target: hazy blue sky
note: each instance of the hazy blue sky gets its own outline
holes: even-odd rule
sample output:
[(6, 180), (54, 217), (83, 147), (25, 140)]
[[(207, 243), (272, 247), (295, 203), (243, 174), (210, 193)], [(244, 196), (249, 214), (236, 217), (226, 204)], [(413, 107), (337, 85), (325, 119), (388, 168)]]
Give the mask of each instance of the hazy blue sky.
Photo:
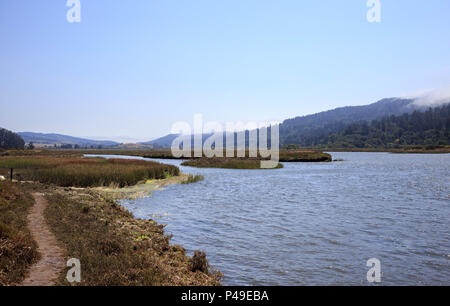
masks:
[(168, 133), (174, 121), (192, 121), (194, 113), (202, 113), (206, 121), (242, 121), (281, 120), (341, 106), (367, 104), (382, 98), (407, 94), (421, 90), (449, 86), (450, 79), (450, 0), (382, 0), (382, 23), (368, 23), (366, 19), (366, 0), (141, 0), (124, 1), (114, 0), (81, 0), (81, 23), (68, 23), (66, 19), (66, 0), (0, 0), (0, 126), (16, 131), (55, 132), (77, 136), (131, 137), (149, 139)]

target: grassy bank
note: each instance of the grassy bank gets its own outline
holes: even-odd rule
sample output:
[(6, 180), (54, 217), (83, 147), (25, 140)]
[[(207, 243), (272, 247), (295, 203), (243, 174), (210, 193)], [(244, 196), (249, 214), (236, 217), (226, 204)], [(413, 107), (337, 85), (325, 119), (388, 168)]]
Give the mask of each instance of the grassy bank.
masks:
[(30, 266), (39, 259), (39, 255), (37, 251), (37, 246), (30, 233), (27, 228), (27, 217), (29, 209), (35, 202), (29, 193), (25, 192), (17, 185), (5, 181), (0, 183), (0, 286), (14, 285), (22, 282)]
[(121, 187), (134, 185), (141, 181), (156, 179), (162, 179), (171, 176), (175, 176), (179, 175), (179, 169), (175, 166), (140, 160), (111, 159), (95, 158), (65, 157), (45, 156), (4, 156), (0, 158), (0, 174), (7, 175), (10, 168), (14, 168), (14, 178), (18, 180), (27, 180), (62, 186), (91, 187), (113, 185), (117, 187)]
[[(192, 158), (175, 158), (169, 149), (163, 150), (128, 150), (106, 149), (101, 150), (93, 149), (87, 150), (86, 148), (81, 150), (10, 150), (3, 153), (12, 156), (34, 156), (32, 155), (51, 157), (80, 157), (84, 154), (113, 155), (124, 155), (158, 159), (194, 159), (194, 152), (191, 153)], [(319, 150), (309, 149), (288, 150), (284, 149), (279, 151), (279, 156), (280, 162), (322, 162), (331, 161), (331, 157), (330, 155)], [(248, 159), (249, 153), (247, 149), (245, 155)], [(342, 149), (334, 149), (337, 151), (346, 151)], [(237, 150), (233, 156), (237, 156)], [(226, 156), (226, 152), (224, 150), (224, 156)]]
[[(10, 167), (14, 168), (14, 178), (22, 180), (22, 183), (0, 182), (0, 285), (8, 285), (20, 283), (30, 267), (38, 258), (36, 246), (26, 227), (26, 221), (28, 210), (34, 203), (31, 192), (40, 192), (45, 194), (49, 203), (45, 213), (46, 221), (66, 252), (67, 258), (79, 258), (82, 266), (82, 281), (79, 285), (95, 286), (100, 285), (220, 285), (221, 274), (212, 270), (207, 262), (205, 253), (196, 251), (192, 257), (187, 256), (185, 249), (180, 246), (170, 244), (170, 237), (164, 233), (164, 226), (152, 220), (135, 219), (132, 214), (116, 203), (110, 190), (119, 191), (118, 199), (125, 195), (150, 192), (167, 184), (196, 182), (204, 177), (180, 174), (178, 167), (140, 160), (108, 159), (49, 154), (36, 156), (30, 154), (25, 156), (9, 155), (0, 157), (0, 174), (7, 176)], [(70, 285), (66, 280), (67, 269), (61, 272), (57, 285)], [(82, 187), (105, 186), (109, 188), (66, 188), (70, 186)], [(113, 187), (130, 187), (118, 189)]]
[[(180, 165), (202, 168), (216, 168), (239, 169), (261, 169), (261, 158), (249, 158), (205, 158), (191, 159), (184, 162)], [(327, 162), (333, 161), (331, 155), (326, 153), (315, 151), (304, 151), (285, 150), (280, 151), (279, 162)], [(276, 168), (281, 168), (284, 166), (279, 163)]]
[[(330, 152), (377, 152), (398, 153), (403, 153), (408, 154), (406, 153), (425, 154), (443, 154), (450, 153), (450, 147), (438, 147), (430, 146), (426, 147), (418, 146), (409, 146), (411, 147), (389, 148), (348, 148), (336, 147), (338, 148), (332, 147), (321, 147), (320, 150)], [(307, 150), (313, 150), (310, 148), (304, 148)]]
[[(198, 251), (194, 257), (186, 257), (186, 251), (180, 246), (170, 244), (170, 236), (164, 235), (164, 226), (158, 224), (152, 220), (141, 220), (133, 218), (132, 214), (113, 201), (106, 199), (97, 192), (75, 190), (69, 191), (55, 187), (46, 192), (49, 205), (45, 213), (46, 219), (58, 239), (66, 248), (68, 258), (79, 258), (82, 266), (82, 281), (79, 285), (95, 286), (138, 285), (219, 285), (221, 274), (211, 271), (203, 253)], [(69, 285), (65, 278), (66, 271), (62, 272), (58, 282), (59, 285)], [(32, 188), (43, 189), (42, 185)]]
[(319, 151), (297, 150), (281, 150), (279, 160), (280, 158), (280, 162), (330, 162), (332, 161), (332, 157), (330, 154)]
[[(153, 162), (138, 160), (108, 159), (96, 158), (80, 158), (81, 154), (126, 155), (160, 159), (174, 159), (170, 150), (59, 150), (49, 151), (41, 150), (32, 155), (33, 150), (23, 150), (27, 155), (18, 157), (20, 150), (9, 151), (11, 156), (0, 156), (0, 174), (6, 174), (10, 167), (19, 170), (16, 174), (17, 179), (32, 180), (64, 186), (75, 186), (82, 187), (105, 186), (115, 184), (119, 187), (134, 185), (143, 180), (164, 178), (170, 176), (179, 174), (178, 167), (158, 164)], [(252, 169), (261, 169), (260, 158), (248, 158), (250, 152), (246, 151), (246, 157), (234, 158), (190, 158), (181, 165), (203, 168)], [(331, 155), (320, 151), (308, 150), (280, 150), (279, 162), (328, 162), (332, 161)], [(280, 163), (277, 168), (283, 168)]]
[[(237, 169), (261, 169), (261, 160), (254, 158), (200, 158), (198, 159), (193, 159), (185, 161), (180, 165), (200, 168), (214, 168)], [(281, 168), (284, 167), (280, 164), (278, 164), (277, 168)]]
[(390, 152), (400, 154), (446, 154), (450, 153), (450, 147), (445, 147), (447, 148), (419, 148), (399, 149), (395, 149), (390, 151)]

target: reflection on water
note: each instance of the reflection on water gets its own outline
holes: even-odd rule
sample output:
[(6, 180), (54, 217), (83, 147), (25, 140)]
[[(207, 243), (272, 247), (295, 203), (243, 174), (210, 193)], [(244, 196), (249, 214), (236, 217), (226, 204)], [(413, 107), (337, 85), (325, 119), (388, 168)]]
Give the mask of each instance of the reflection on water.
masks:
[[(382, 284), (387, 285), (425, 284), (450, 285), (450, 230), (449, 226), (450, 206), (450, 155), (400, 155), (384, 153), (332, 153), (334, 158), (345, 160), (343, 162), (310, 164), (294, 163), (277, 170), (242, 170), (181, 168), (183, 172), (205, 175), (205, 180), (194, 184), (169, 186), (165, 190), (155, 192), (151, 197), (123, 202), (137, 217), (155, 218), (158, 222), (168, 224), (167, 231), (173, 234), (173, 243), (181, 244), (191, 252), (197, 249), (205, 250), (212, 266), (224, 273), (224, 285), (325, 285), (366, 284), (367, 260), (374, 257), (381, 260)], [(161, 162), (179, 165), (181, 161), (165, 160)]]

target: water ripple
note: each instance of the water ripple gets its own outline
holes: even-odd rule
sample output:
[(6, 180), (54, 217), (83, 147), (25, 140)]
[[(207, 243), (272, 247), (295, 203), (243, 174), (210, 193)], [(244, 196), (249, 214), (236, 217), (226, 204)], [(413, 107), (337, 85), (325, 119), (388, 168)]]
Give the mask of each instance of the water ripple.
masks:
[[(284, 169), (269, 171), (182, 168), (183, 172), (205, 175), (205, 180), (194, 184), (169, 186), (163, 191), (157, 191), (150, 197), (123, 203), (131, 208), (136, 216), (156, 218), (157, 222), (168, 223), (167, 231), (174, 234), (173, 242), (183, 245), (191, 252), (197, 249), (206, 251), (211, 264), (225, 274), (224, 283), (228, 285), (357, 285), (366, 284), (367, 260), (374, 257), (381, 259), (384, 285), (450, 285), (450, 229), (448, 225), (450, 210), (449, 191), (450, 155), (405, 155), (381, 153), (333, 153), (333, 157), (346, 160), (340, 163), (298, 164), (286, 164)], [(178, 165), (179, 161), (163, 161)]]

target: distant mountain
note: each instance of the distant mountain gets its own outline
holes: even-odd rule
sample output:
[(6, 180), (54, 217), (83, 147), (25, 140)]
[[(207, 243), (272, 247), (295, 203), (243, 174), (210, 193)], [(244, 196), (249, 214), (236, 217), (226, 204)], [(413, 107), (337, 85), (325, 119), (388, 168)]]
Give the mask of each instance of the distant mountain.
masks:
[[(368, 121), (381, 118), (390, 115), (399, 115), (405, 113), (409, 113), (421, 107), (411, 104), (415, 100), (409, 99), (390, 98), (392, 99), (385, 99), (369, 105), (344, 107), (315, 114), (286, 120), (280, 126), (280, 145), (293, 144), (298, 144), (304, 146), (313, 146), (316, 138), (321, 135), (326, 136), (330, 133), (335, 133), (344, 129), (348, 125), (363, 120)], [(170, 134), (165, 136), (142, 144), (152, 145), (156, 147), (167, 148), (171, 146), (172, 142), (178, 135), (176, 134)], [(207, 137), (203, 135), (204, 140)]]
[[(158, 148), (170, 148), (172, 144), (172, 143), (176, 138), (180, 136), (180, 134), (169, 134), (167, 135), (148, 142), (143, 142), (138, 144), (146, 145), (150, 145), (154, 147), (153, 148), (157, 149)], [(191, 141), (191, 147), (194, 148), (194, 137), (191, 135), (187, 135), (183, 137), (186, 142), (190, 137)], [(207, 139), (214, 134), (211, 133), (207, 134), (203, 134), (202, 137), (202, 143), (204, 143), (206, 139)], [(225, 137), (224, 135), (224, 145), (226, 144)]]
[(167, 148), (171, 147), (171, 145), (174, 139), (175, 139), (180, 135), (176, 134), (169, 134), (167, 135), (162, 137), (146, 142), (141, 142), (138, 144), (146, 145), (150, 145), (156, 148), (160, 147), (161, 148)]
[[(416, 111), (426, 111), (429, 107), (420, 104), (414, 99), (392, 98), (387, 98), (368, 105), (343, 107), (306, 116), (298, 117), (286, 120), (279, 125), (280, 135), (280, 145), (285, 146), (290, 144), (305, 147), (311, 147), (322, 146), (328, 142), (330, 135), (337, 134), (343, 131), (350, 125), (363, 122), (369, 123), (374, 120), (379, 120), (391, 116), (398, 116), (406, 114), (410, 114)], [(174, 140), (178, 135), (174, 134), (170, 134), (165, 136), (142, 144), (151, 145), (157, 148), (169, 148)], [(203, 141), (212, 134), (203, 134)], [(248, 146), (248, 138), (246, 143)]]
[(23, 138), (26, 143), (33, 142), (34, 144), (51, 145), (55, 145), (53, 144), (60, 145), (65, 144), (74, 145), (78, 145), (82, 147), (97, 146), (110, 147), (119, 145), (119, 143), (112, 141), (90, 140), (92, 139), (79, 138), (65, 135), (57, 134), (50, 134), (27, 132), (19, 132), (18, 134)]
[(143, 150), (154, 149), (155, 147), (151, 145), (142, 144), (136, 143), (123, 143), (113, 147), (115, 148), (113, 149), (126, 150)]

